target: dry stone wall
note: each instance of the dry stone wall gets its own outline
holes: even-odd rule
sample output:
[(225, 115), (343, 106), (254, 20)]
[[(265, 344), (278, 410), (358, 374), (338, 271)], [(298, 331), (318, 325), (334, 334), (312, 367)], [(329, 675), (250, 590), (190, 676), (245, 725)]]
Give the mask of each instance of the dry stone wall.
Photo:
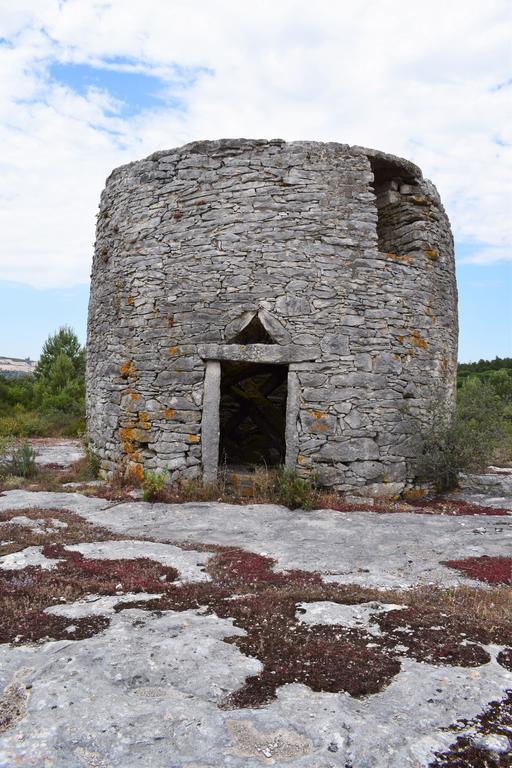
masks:
[[(206, 366), (218, 360), (260, 360), (288, 363), (287, 464), (305, 475), (314, 471), (324, 484), (360, 493), (395, 494), (412, 481), (418, 445), (418, 424), (428, 422), (432, 397), (453, 400), (457, 347), (457, 306), (452, 235), (436, 189), (412, 163), (383, 153), (336, 143), (223, 140), (192, 143), (116, 169), (109, 178), (101, 199), (92, 276), (88, 332), (87, 398), (89, 438), (108, 472), (120, 464), (139, 476), (144, 468), (168, 470), (171, 478), (200, 476), (215, 451), (215, 391), (206, 392), (208, 406), (203, 411)], [(275, 344), (238, 345), (230, 342), (257, 315)]]

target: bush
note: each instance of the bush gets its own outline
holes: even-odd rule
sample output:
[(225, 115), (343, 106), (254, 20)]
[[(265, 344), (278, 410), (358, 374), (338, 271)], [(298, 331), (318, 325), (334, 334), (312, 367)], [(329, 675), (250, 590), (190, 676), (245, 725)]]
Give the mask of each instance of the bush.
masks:
[(39, 436), (74, 436), (85, 427), (85, 386), (84, 382), (85, 360), (85, 353), (73, 331), (65, 326), (47, 339), (33, 377), (8, 378), (0, 376), (0, 435), (13, 435), (18, 437)]
[(85, 450), (88, 470), (90, 474), (91, 479), (98, 479), (101, 467), (101, 461), (98, 455), (93, 451), (89, 445), (86, 445)]
[(300, 477), (295, 470), (280, 468), (275, 475), (274, 493), (277, 502), (291, 509), (299, 509), (309, 510), (313, 508), (314, 500), (315, 483), (314, 479), (305, 479)]
[(458, 392), (456, 412), (452, 415), (444, 406), (438, 404), (434, 406), (431, 428), (423, 436), (422, 454), (417, 462), (416, 473), (418, 481), (433, 483), (438, 491), (445, 491), (457, 487), (458, 477), (461, 472), (476, 472), (484, 470), (498, 452), (509, 454), (510, 442), (504, 422), (505, 405), (490, 382), (474, 377), (469, 377)]
[(11, 464), (11, 471), (15, 476), (27, 478), (35, 476), (37, 474), (38, 468), (36, 462), (36, 454), (34, 450), (25, 439), (13, 452), (10, 464)]
[(143, 496), (143, 500), (151, 502), (160, 500), (162, 497), (162, 492), (164, 488), (167, 473), (161, 472), (144, 471), (142, 483)]

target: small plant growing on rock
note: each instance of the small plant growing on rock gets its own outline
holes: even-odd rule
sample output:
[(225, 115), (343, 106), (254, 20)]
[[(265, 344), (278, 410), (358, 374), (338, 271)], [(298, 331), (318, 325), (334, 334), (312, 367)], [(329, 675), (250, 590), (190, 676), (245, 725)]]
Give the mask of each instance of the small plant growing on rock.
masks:
[(493, 458), (496, 451), (507, 442), (507, 436), (503, 422), (503, 405), (491, 385), (476, 378), (469, 378), (458, 393), (456, 412), (452, 413), (440, 403), (434, 404), (430, 429), (423, 433), (423, 451), (416, 464), (417, 479), (433, 483), (438, 491), (445, 491), (457, 487), (458, 477), (461, 472), (482, 471)]
[(38, 470), (36, 462), (36, 454), (34, 450), (30, 445), (26, 439), (14, 451), (11, 460), (11, 470), (13, 474), (19, 477), (30, 478), (36, 475)]
[(314, 504), (315, 481), (314, 478), (305, 479), (300, 477), (296, 471), (282, 468), (275, 475), (275, 493), (276, 501), (291, 509), (299, 509), (309, 510), (313, 508)]
[(145, 471), (143, 475), (142, 485), (143, 495), (143, 500), (151, 502), (162, 500), (162, 494), (164, 487), (166, 478), (166, 474), (162, 472)]

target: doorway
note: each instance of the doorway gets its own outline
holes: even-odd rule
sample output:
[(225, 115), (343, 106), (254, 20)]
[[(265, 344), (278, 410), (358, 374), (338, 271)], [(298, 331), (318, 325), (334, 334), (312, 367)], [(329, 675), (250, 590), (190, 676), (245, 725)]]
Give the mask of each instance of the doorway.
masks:
[(288, 389), (288, 365), (245, 362), (226, 361), (221, 363), (219, 418), (220, 426), (219, 463), (228, 466), (254, 467), (259, 465), (272, 466), (283, 464), (286, 452), (286, 413)]

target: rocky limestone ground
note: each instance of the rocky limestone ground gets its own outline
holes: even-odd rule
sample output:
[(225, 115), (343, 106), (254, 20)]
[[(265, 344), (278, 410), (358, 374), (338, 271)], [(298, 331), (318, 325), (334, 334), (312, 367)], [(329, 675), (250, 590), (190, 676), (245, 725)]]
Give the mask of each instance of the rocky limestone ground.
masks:
[[(441, 766), (511, 766), (512, 747), (512, 703), (511, 518), (494, 487), (494, 504), (465, 507), (466, 514), (443, 514), (443, 507), (388, 513), (365, 509), (296, 511), (273, 505), (217, 503), (149, 504), (138, 501), (120, 503), (78, 493), (13, 490), (0, 494), (0, 765), (63, 768), (175, 768), (286, 766), (293, 768), (380, 768)], [(463, 490), (477, 494), (482, 505), (489, 491)]]

